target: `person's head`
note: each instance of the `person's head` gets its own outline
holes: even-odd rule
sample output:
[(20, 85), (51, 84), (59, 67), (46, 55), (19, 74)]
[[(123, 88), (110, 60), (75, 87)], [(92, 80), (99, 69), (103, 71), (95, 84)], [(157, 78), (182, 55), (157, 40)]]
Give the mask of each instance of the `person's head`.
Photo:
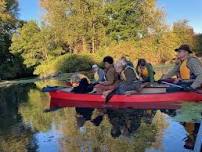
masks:
[(98, 65), (94, 64), (92, 67), (93, 74), (94, 72), (95, 74), (98, 70), (99, 69)]
[(120, 60), (122, 60), (126, 61), (128, 59), (124, 56), (122, 56)]
[(84, 117), (80, 116), (76, 116), (77, 127), (79, 128), (84, 126), (84, 125), (86, 121)]
[(86, 86), (90, 85), (89, 84), (89, 82), (87, 78), (82, 78), (79, 83), (79, 85)]
[(121, 131), (119, 127), (113, 126), (112, 127), (111, 132), (111, 136), (114, 138), (116, 138), (120, 136), (121, 135)]
[(126, 67), (127, 63), (125, 60), (118, 60), (120, 61), (116, 62), (115, 67), (115, 69), (117, 73), (121, 73), (124, 69)]
[(138, 59), (138, 61), (137, 66), (141, 67), (145, 67), (146, 65), (146, 60), (144, 59)]
[(90, 81), (85, 75), (78, 73), (76, 73), (72, 75), (70, 79), (70, 81), (73, 87), (77, 87), (80, 83), (81, 79), (86, 78), (89, 83), (90, 83)]
[(190, 53), (192, 53), (191, 48), (190, 49), (189, 45), (185, 44), (182, 45), (178, 48), (174, 50), (177, 52), (177, 58), (181, 60), (183, 60), (187, 58)]
[(106, 56), (106, 58), (105, 56), (103, 60), (104, 66), (107, 70), (108, 69), (112, 66), (110, 65), (113, 65), (114, 61), (112, 57), (110, 56)]

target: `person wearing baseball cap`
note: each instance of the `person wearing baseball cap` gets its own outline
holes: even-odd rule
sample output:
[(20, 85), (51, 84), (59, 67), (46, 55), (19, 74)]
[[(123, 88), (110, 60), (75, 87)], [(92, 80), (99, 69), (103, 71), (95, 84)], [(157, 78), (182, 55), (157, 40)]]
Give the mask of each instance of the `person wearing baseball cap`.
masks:
[(174, 50), (177, 52), (177, 58), (179, 62), (178, 61), (175, 65), (167, 74), (163, 75), (161, 79), (168, 79), (174, 76), (178, 76), (177, 81), (175, 81), (175, 83), (184, 82), (190, 82), (185, 85), (184, 90), (190, 91), (201, 87), (202, 83), (202, 64), (198, 58), (191, 55), (192, 53), (192, 51), (189, 45), (185, 44), (184, 44)]
[(94, 75), (95, 83), (104, 82), (106, 80), (105, 75), (105, 74), (104, 70), (100, 68), (97, 64), (94, 64), (92, 67), (92, 71)]

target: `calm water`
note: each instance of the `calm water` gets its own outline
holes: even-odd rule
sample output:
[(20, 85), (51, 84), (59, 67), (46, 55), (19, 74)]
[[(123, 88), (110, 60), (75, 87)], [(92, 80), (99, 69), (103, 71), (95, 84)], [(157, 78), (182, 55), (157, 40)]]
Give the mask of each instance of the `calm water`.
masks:
[[(43, 110), (49, 108), (50, 98), (47, 93), (43, 93), (39, 90), (47, 84), (62, 85), (62, 82), (54, 80), (43, 82), (38, 82), (31, 84), (17, 85), (4, 88), (0, 88), (0, 152), (36, 152), (34, 151), (41, 152), (187, 152), (195, 148), (196, 151), (201, 145), (202, 141), (202, 127), (200, 128), (202, 109), (202, 104), (192, 103), (193, 104), (184, 103), (181, 109), (175, 110), (162, 109), (157, 110), (117, 109), (109, 109), (104, 111), (99, 109), (92, 110), (88, 109), (77, 109), (77, 114), (74, 108), (64, 108), (53, 112), (45, 113)], [(85, 115), (82, 116), (78, 114), (78, 111), (84, 111)], [(91, 116), (91, 121), (87, 119)], [(84, 121), (83, 117), (84, 117), (88, 120)], [(92, 111), (92, 116), (90, 115)]]

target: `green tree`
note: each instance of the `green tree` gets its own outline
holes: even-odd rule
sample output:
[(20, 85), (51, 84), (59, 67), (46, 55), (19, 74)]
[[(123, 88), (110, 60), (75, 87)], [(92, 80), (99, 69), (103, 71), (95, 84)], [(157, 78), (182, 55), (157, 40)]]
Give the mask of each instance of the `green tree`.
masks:
[(124, 40), (133, 39), (133, 40), (146, 35), (157, 30), (157, 27), (159, 27), (163, 24), (163, 20), (164, 14), (161, 10), (156, 7), (156, 0), (148, 0), (144, 1), (140, 0), (113, 0), (108, 3), (108, 4), (106, 8), (106, 13), (109, 19), (109, 23), (107, 29), (107, 34), (113, 39), (118, 41), (119, 40)]
[(103, 0), (77, 0), (73, 1), (57, 0), (41, 0), (41, 6), (46, 9), (47, 12), (45, 16), (45, 21), (54, 33), (57, 40), (60, 44), (66, 46), (69, 52), (78, 52), (88, 50), (91, 52), (95, 52), (99, 47), (102, 43), (105, 38), (105, 29), (104, 25), (106, 24), (106, 19), (104, 13), (104, 4)]
[(10, 48), (12, 53), (15, 55), (21, 55), (24, 60), (24, 64), (28, 67), (35, 67), (35, 66), (40, 64), (42, 61), (48, 59), (47, 50), (44, 46), (47, 46), (46, 39), (47, 36), (45, 36), (45, 31), (41, 32), (41, 30), (37, 24), (35, 22), (31, 21), (27, 23), (14, 34), (12, 38), (12, 44)]
[(23, 21), (18, 20), (17, 16), (18, 14), (18, 1), (14, 0), (1, 0), (0, 3), (0, 64), (0, 79), (5, 79), (12, 78), (16, 77), (20, 75), (24, 72), (24, 67), (22, 64), (22, 62), (21, 57), (17, 56), (15, 57), (9, 52), (9, 48), (11, 44), (11, 38), (16, 29), (22, 25), (23, 23)]
[(190, 25), (189, 27), (188, 20), (181, 20), (176, 22), (173, 25), (173, 32), (174, 34), (175, 32), (177, 39), (178, 37), (179, 45), (185, 43), (186, 43), (192, 46), (193, 48), (195, 44), (194, 39), (194, 31), (192, 27)]
[(195, 50), (198, 52), (196, 53), (202, 54), (202, 34), (197, 34), (196, 36), (195, 34), (195, 39), (196, 43)]

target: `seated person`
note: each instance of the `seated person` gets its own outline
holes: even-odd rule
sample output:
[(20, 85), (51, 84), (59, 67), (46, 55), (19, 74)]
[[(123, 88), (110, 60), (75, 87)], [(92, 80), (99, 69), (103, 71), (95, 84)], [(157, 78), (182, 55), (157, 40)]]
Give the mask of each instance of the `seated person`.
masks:
[(120, 60), (122, 60), (127, 63), (127, 66), (129, 66), (133, 68), (134, 68), (134, 66), (132, 62), (130, 60), (129, 56), (124, 56), (120, 58), (122, 59)]
[(71, 92), (78, 93), (88, 93), (92, 91), (93, 89), (92, 85), (90, 84), (87, 78), (82, 78), (80, 81), (78, 86), (74, 87), (71, 91)]
[[(178, 61), (172, 69), (167, 74), (163, 75), (161, 79), (168, 79), (173, 77), (174, 76), (178, 76), (178, 79), (174, 82), (177, 83), (181, 81), (188, 82), (187, 84), (187, 86), (184, 86), (184, 90), (190, 91), (188, 90), (194, 90), (201, 87), (202, 83), (202, 64), (199, 59), (191, 55), (192, 52), (189, 46), (190, 45), (185, 44), (183, 45), (182, 45), (178, 48), (174, 50), (177, 52), (177, 57)], [(190, 81), (190, 80), (192, 81), (190, 85)]]
[(104, 65), (105, 69), (104, 68), (106, 75), (106, 80), (103, 82), (101, 82), (94, 87), (94, 90), (97, 92), (95, 93), (101, 94), (106, 91), (111, 90), (113, 90), (118, 81), (118, 75), (115, 70), (114, 66), (113, 62), (114, 64), (113, 58), (110, 56), (106, 56), (103, 60)]
[(153, 83), (154, 81), (154, 75), (155, 73), (153, 67), (150, 63), (147, 63), (145, 59), (139, 59), (137, 65), (136, 70), (138, 74), (143, 80), (143, 82), (149, 82)]
[(104, 70), (98, 67), (99, 66), (95, 64), (95, 65), (92, 66), (92, 70), (94, 74), (94, 79), (96, 84), (97, 83), (102, 82), (106, 80), (105, 75), (105, 74)]
[(116, 91), (116, 93), (120, 94), (124, 94), (127, 91), (136, 91), (138, 92), (141, 87), (141, 83), (136, 76), (136, 74), (133, 68), (129, 66), (127, 66), (127, 62), (123, 60), (119, 60), (121, 61), (117, 62), (116, 67), (115, 65), (117, 73), (119, 73), (120, 77), (120, 81), (121, 80), (118, 85)]

